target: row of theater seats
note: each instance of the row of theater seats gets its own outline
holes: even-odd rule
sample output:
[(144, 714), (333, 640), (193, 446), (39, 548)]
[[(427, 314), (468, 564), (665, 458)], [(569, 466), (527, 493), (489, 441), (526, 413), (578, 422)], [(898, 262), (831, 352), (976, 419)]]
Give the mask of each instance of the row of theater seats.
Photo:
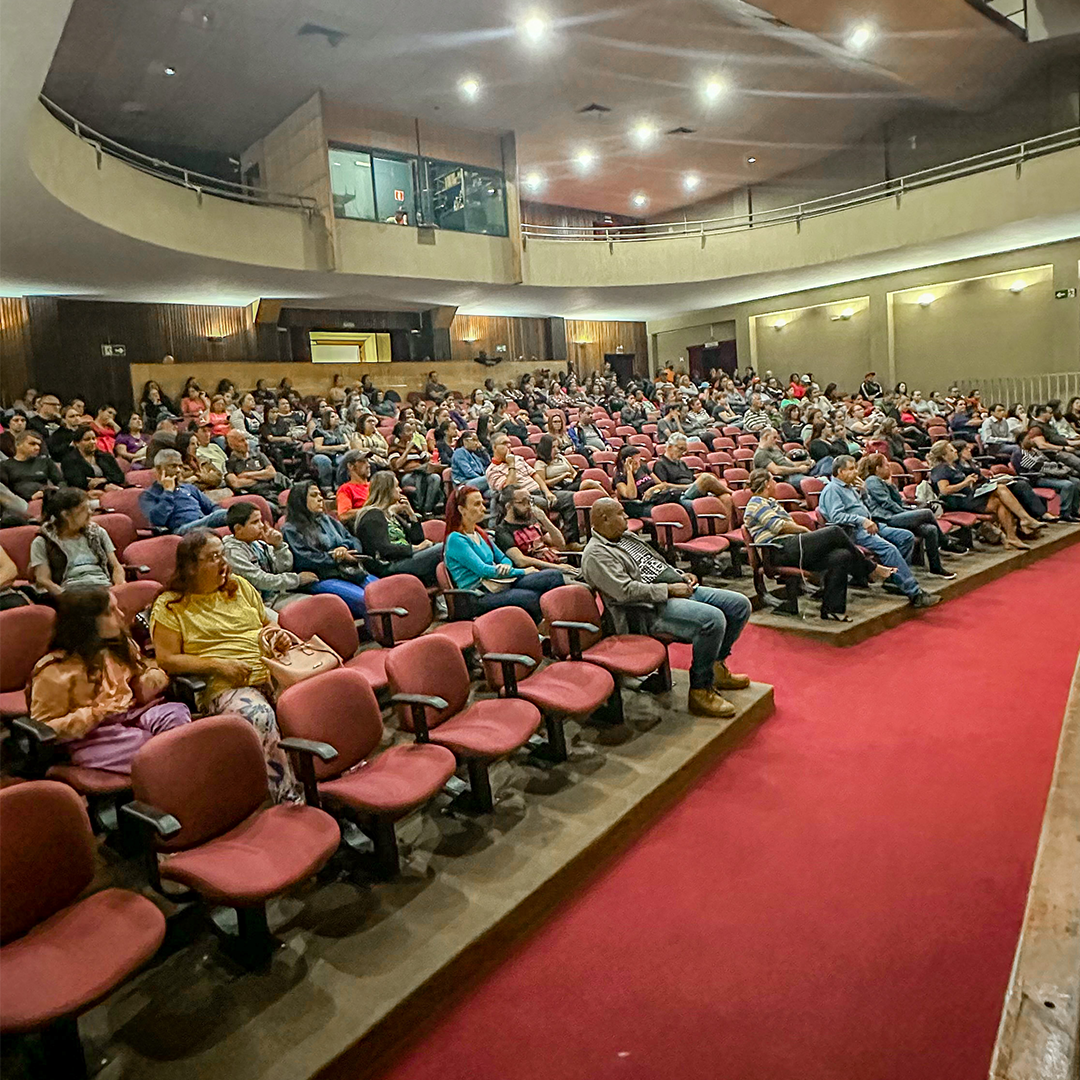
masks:
[[(338, 819), (349, 819), (371, 838), (370, 868), (379, 876), (390, 877), (399, 869), (395, 824), (449, 788), (459, 809), (487, 813), (494, 805), (488, 767), (524, 747), (551, 763), (567, 759), (565, 720), (622, 722), (621, 681), (656, 674), (656, 687), (671, 687), (666, 644), (650, 636), (603, 634), (603, 609), (588, 587), (571, 584), (544, 594), (541, 605), (551, 628), (549, 661), (534, 623), (521, 608), (500, 608), (474, 620), (434, 625), (428, 590), (413, 576), (399, 574), (368, 586), (368, 620), (375, 647), (360, 649), (357, 629), (343, 600), (327, 594), (300, 599), (280, 613), (282, 624), (304, 638), (316, 633), (343, 657), (343, 665), (283, 691), (276, 702), (282, 741), (304, 785), (304, 804), (267, 807), (266, 767), (258, 737), (245, 720), (234, 716), (206, 717), (152, 739), (137, 753), (130, 778), (111, 773), (102, 787), (88, 770), (53, 764), (42, 779), (16, 781), (0, 793), (0, 1033), (43, 1031), (51, 1075), (78, 1076), (83, 1064), (76, 1019), (147, 962), (161, 944), (166, 925), (156, 905), (136, 893), (110, 888), (79, 899), (93, 876), (93, 832), (80, 798), (115, 801), (126, 830), (140, 835), (148, 884), (160, 890), (167, 881), (208, 905), (235, 907), (240, 934), (227, 947), (246, 965), (262, 963), (273, 943), (266, 921), (266, 901), (317, 873), (342, 848)], [(8, 721), (25, 690), (12, 686), (8, 644), (18, 641), (24, 660), (47, 645), (52, 609), (36, 606), (0, 612), (0, 682)], [(125, 607), (140, 607), (158, 583), (134, 581), (116, 589), (133, 592)], [(397, 735), (384, 750), (383, 706), (397, 712)], [(475, 697), (469, 662), (482, 671), (487, 693)]]

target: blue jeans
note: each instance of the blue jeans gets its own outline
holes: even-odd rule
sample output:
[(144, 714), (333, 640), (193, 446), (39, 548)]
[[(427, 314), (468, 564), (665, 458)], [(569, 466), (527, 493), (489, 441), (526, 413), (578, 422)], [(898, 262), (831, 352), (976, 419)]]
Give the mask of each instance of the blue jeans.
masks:
[(853, 538), (857, 545), (870, 551), (881, 564), (897, 569), (892, 579), (910, 599), (922, 591), (907, 562), (912, 553), (914, 544), (914, 534), (905, 529), (899, 529), (879, 524), (877, 534), (872, 535), (861, 526), (856, 528)]
[(1076, 515), (1080, 506), (1080, 481), (1074, 479), (1039, 477), (1034, 482), (1035, 486), (1054, 490), (1058, 493), (1060, 501), (1060, 512), (1062, 517), (1071, 517)]
[(334, 488), (334, 465), (339, 455), (332, 456), (321, 453), (315, 453), (311, 459), (317, 473), (319, 486), (323, 488)]
[(306, 591), (312, 594), (331, 594), (339, 596), (346, 602), (354, 619), (359, 619), (365, 616), (366, 609), (364, 599), (364, 586), (377, 579), (373, 576), (369, 576), (363, 585), (340, 579), (332, 578), (319, 581), (307, 587)]
[(519, 606), (526, 610), (536, 623), (542, 618), (539, 600), (540, 594), (566, 584), (562, 572), (555, 570), (543, 570), (514, 579), (512, 588), (493, 593), (487, 593), (477, 599), (476, 606), (478, 614), (506, 606)]
[(716, 589), (698, 585), (691, 599), (671, 598), (666, 601), (652, 627), (652, 633), (668, 634), (679, 641), (693, 644), (693, 653), (689, 676), (691, 689), (708, 689), (714, 686), (714, 662), (726, 660), (749, 618), (752, 608), (749, 600), (741, 594), (733, 591)]
[(183, 535), (195, 529), (215, 529), (226, 525), (227, 508), (218, 508), (203, 516), (176, 528), (177, 535)]

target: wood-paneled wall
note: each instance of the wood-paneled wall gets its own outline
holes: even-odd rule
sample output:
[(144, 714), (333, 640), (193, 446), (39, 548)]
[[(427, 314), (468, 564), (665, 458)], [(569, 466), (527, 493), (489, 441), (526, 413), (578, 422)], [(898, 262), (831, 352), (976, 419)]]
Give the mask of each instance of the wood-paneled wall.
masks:
[[(450, 330), (452, 360), (472, 361), (481, 349), (491, 357), (499, 356), (508, 360), (514, 360), (523, 355), (527, 361), (535, 357), (542, 361), (546, 359), (547, 347), (545, 343), (545, 320), (541, 318), (520, 318), (496, 316), (473, 316), (457, 314), (453, 319)], [(497, 352), (499, 345), (506, 345), (505, 352)]]
[(7, 404), (19, 398), (30, 382), (29, 365), (30, 352), (29, 331), (29, 319), (25, 300), (20, 297), (0, 297), (0, 400)]
[(621, 345), (623, 353), (634, 354), (634, 374), (639, 375), (646, 374), (648, 367), (648, 344), (645, 324), (640, 322), (623, 322), (567, 319), (566, 324), (567, 347), (569, 357), (579, 375), (586, 375), (603, 367), (604, 355), (616, 353)]
[(521, 200), (521, 213), (523, 222), (536, 225), (565, 227), (592, 228), (596, 222), (610, 219), (612, 223), (620, 225), (634, 225), (640, 220), (626, 215), (610, 214), (602, 211), (588, 210), (526, 200)]

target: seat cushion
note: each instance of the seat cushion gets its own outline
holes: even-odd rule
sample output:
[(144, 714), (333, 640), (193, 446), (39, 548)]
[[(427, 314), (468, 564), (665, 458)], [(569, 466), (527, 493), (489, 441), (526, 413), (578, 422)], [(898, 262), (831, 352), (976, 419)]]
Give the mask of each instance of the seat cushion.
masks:
[(126, 791), (131, 787), (130, 775), (98, 769), (69, 765), (54, 765), (47, 770), (47, 777), (67, 784), (82, 794), (100, 796)]
[(729, 546), (728, 540), (721, 536), (703, 536), (684, 541), (675, 542), (675, 546), (678, 550), (703, 555), (715, 555), (727, 550)]
[(257, 811), (228, 832), (197, 847), (172, 854), (161, 863), (160, 876), (187, 885), (209, 900), (232, 906), (254, 906), (312, 875), (323, 866), (338, 846), (340, 835), (337, 823), (324, 811), (304, 806), (284, 804)]
[(431, 635), (446, 636), (463, 652), (474, 647), (472, 622), (461, 620), (438, 625), (431, 628), (428, 632)]
[(528, 701), (517, 699), (486, 699), (475, 702), (461, 713), (431, 731), (432, 741), (448, 748), (460, 757), (494, 759), (504, 756), (521, 746), (535, 733), (541, 723), (541, 716), (536, 706)]
[(0, 692), (0, 717), (9, 718), (28, 715), (28, 711), (25, 691), (21, 689), (13, 691)]
[(359, 671), (367, 680), (377, 694), (388, 687), (388, 679), (386, 673), (386, 660), (387, 650), (379, 648), (365, 649), (345, 662), (345, 666), (351, 669)]
[(637, 677), (646, 675), (660, 668), (666, 660), (666, 650), (663, 644), (654, 638), (641, 635), (616, 635), (602, 639), (582, 653), (584, 659), (616, 674)]
[(62, 910), (0, 949), (3, 977), (0, 981), (0, 1029), (4, 1034), (32, 1031), (67, 1015), (81, 1013), (109, 994), (116, 986), (153, 956), (164, 938), (165, 920), (159, 909), (147, 898), (126, 890), (113, 888), (100, 891)]
[(518, 692), (521, 697), (532, 702), (543, 711), (573, 715), (584, 715), (599, 707), (614, 691), (614, 683), (611, 675), (601, 667), (587, 662), (561, 661), (552, 664), (527, 678), (519, 681)]
[(406, 814), (438, 793), (455, 770), (456, 763), (452, 753), (444, 747), (428, 744), (410, 744), (391, 747), (339, 777), (319, 784), (319, 794), (330, 803), (339, 803), (358, 810), (393, 819)]

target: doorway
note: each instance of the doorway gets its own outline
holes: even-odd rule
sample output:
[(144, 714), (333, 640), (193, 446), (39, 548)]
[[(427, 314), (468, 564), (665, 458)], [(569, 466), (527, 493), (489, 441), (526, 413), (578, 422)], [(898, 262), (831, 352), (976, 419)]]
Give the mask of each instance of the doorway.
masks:
[(709, 380), (709, 372), (714, 369), (719, 372), (734, 376), (738, 365), (736, 340), (727, 340), (708, 346), (702, 345), (689, 347), (688, 351), (690, 379), (696, 384)]

